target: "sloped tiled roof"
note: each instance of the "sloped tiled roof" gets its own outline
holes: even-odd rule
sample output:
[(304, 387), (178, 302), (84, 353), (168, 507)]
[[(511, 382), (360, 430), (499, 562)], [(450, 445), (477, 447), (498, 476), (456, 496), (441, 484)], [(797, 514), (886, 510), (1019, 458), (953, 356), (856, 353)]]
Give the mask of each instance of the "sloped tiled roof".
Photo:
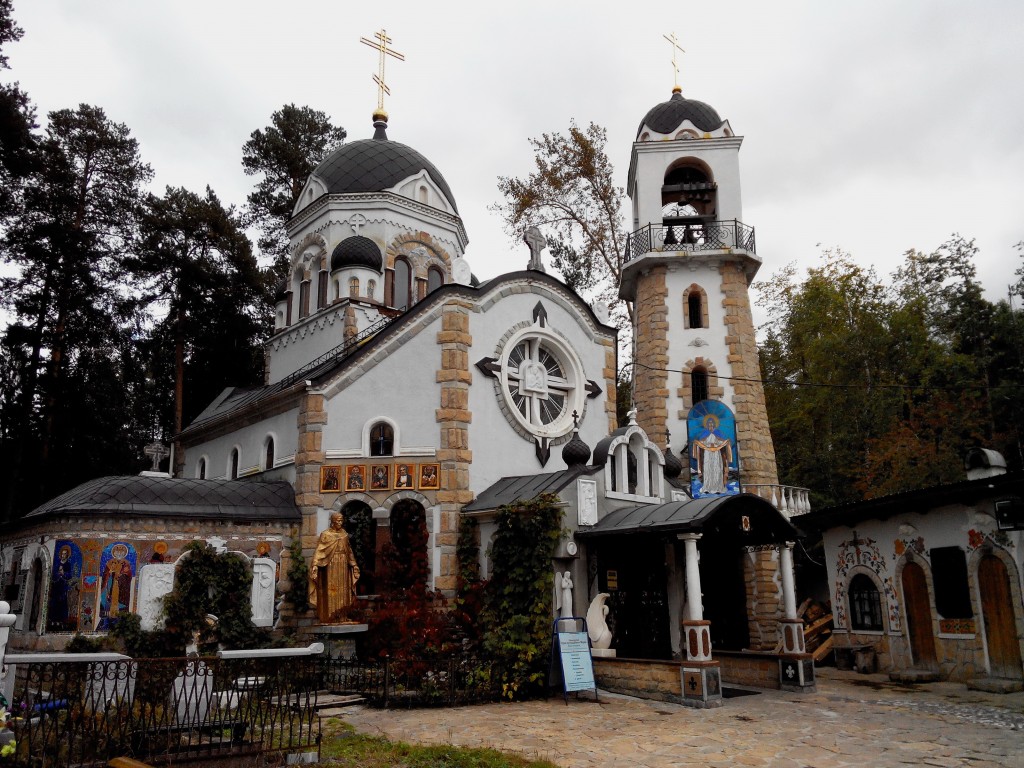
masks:
[(707, 104), (696, 100), (683, 98), (681, 93), (674, 93), (670, 99), (655, 106), (647, 113), (641, 122), (637, 132), (638, 138), (645, 124), (653, 131), (663, 134), (670, 134), (687, 119), (701, 131), (710, 132), (720, 127), (723, 121), (714, 108)]
[(462, 512), (488, 511), (516, 501), (529, 501), (545, 493), (558, 493), (579, 476), (592, 473), (596, 468), (574, 467), (556, 472), (537, 475), (516, 476), (504, 477), (480, 493), (474, 501), (464, 507)]
[(41, 518), (68, 515), (117, 515), (125, 517), (176, 517), (260, 521), (299, 521), (301, 517), (295, 504), (294, 490), (288, 482), (254, 482), (235, 480), (208, 480), (137, 476), (108, 476), (89, 481), (45, 503), (28, 514), (26, 520), (37, 521)]

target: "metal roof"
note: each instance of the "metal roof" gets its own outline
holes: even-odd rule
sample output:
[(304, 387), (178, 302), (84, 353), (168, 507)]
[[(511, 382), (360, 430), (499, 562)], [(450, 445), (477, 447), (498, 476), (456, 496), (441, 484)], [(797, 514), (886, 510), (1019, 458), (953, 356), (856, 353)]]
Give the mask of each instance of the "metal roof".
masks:
[(723, 121), (714, 108), (707, 104), (696, 100), (683, 98), (681, 93), (674, 93), (670, 99), (655, 106), (643, 118), (637, 132), (637, 137), (639, 137), (645, 124), (653, 131), (668, 135), (681, 125), (684, 120), (688, 119), (700, 130), (710, 132), (720, 127)]
[[(627, 507), (612, 511), (592, 527), (579, 529), (576, 535), (584, 538), (628, 534), (651, 534), (702, 533), (706, 535), (726, 535), (741, 539), (740, 544), (753, 545), (781, 542), (798, 538), (800, 533), (773, 505), (757, 496), (750, 494), (729, 495)], [(743, 517), (748, 521), (745, 527)]]
[(503, 477), (478, 495), (474, 501), (462, 508), (463, 512), (489, 511), (517, 501), (529, 501), (545, 493), (558, 493), (581, 475), (590, 474), (598, 469), (594, 467), (581, 467), (577, 466), (556, 472), (536, 475)]
[(392, 188), (405, 179), (424, 169), (456, 212), (457, 207), (454, 197), (445, 179), (434, 165), (416, 150), (402, 143), (391, 141), (385, 138), (354, 141), (343, 145), (323, 161), (314, 171), (314, 175), (323, 181), (329, 194), (378, 192)]
[(26, 520), (34, 522), (42, 518), (64, 515), (106, 515), (115, 514), (125, 517), (177, 517), (255, 521), (301, 521), (301, 515), (295, 504), (294, 490), (288, 482), (253, 482), (241, 480), (207, 480), (141, 476), (108, 476), (89, 481), (47, 502), (26, 515)]

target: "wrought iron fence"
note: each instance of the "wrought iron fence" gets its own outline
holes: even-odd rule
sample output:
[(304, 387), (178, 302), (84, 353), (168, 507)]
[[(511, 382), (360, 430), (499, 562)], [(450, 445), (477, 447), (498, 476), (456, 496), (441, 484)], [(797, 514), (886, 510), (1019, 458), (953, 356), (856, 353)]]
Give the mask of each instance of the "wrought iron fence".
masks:
[(405, 707), (454, 706), (497, 700), (501, 698), (503, 677), (500, 666), (494, 661), (469, 657), (441, 659), (384, 659), (372, 661), (362, 661), (355, 659), (326, 659), (321, 662), (321, 678), (323, 687), (333, 693), (361, 695), (372, 706), (391, 708)]
[(754, 228), (734, 219), (721, 221), (670, 225), (659, 225), (649, 224), (627, 235), (624, 258), (626, 262), (650, 252), (677, 251), (691, 252), (713, 250), (740, 249), (756, 253)]
[(17, 751), (3, 764), (31, 768), (100, 765), (113, 757), (126, 756), (153, 763), (182, 762), (233, 755), (275, 752), (306, 752), (319, 750), (319, 720), (316, 715), (319, 674), (318, 658), (281, 656), (270, 658), (193, 658), (50, 661), (18, 663), (10, 708)]

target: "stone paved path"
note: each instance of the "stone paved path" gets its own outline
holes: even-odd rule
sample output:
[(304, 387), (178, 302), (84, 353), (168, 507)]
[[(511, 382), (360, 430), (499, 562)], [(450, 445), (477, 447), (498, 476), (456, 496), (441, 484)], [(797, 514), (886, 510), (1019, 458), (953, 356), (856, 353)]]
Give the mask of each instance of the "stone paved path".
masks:
[(671, 766), (832, 768), (839, 766), (922, 766), (987, 768), (992, 765), (1024, 768), (1024, 694), (998, 695), (967, 691), (964, 686), (950, 683), (910, 686), (892, 685), (882, 675), (864, 675), (820, 669), (816, 694), (794, 694), (772, 691), (729, 699), (720, 709), (704, 710), (602, 694), (600, 703), (570, 699), (568, 707), (559, 699), (513, 704), (492, 704), (456, 709), (379, 711), (367, 708), (348, 709), (343, 718), (361, 731), (415, 743), (447, 743), (498, 748), (547, 759), (565, 768), (667, 768)]

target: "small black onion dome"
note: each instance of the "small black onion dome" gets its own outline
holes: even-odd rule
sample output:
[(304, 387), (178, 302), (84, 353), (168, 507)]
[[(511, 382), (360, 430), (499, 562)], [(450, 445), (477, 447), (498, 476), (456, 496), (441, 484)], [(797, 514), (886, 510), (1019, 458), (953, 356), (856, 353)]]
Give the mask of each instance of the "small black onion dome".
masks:
[(650, 109), (641, 122), (637, 132), (637, 139), (641, 134), (645, 124), (653, 131), (662, 134), (671, 134), (687, 119), (701, 131), (710, 132), (720, 127), (724, 122), (713, 107), (697, 100), (683, 98), (680, 92), (674, 92), (669, 100), (661, 103)]
[(664, 476), (669, 479), (674, 479), (679, 477), (682, 472), (683, 466), (681, 461), (672, 450), (670, 446), (667, 446), (665, 453)]
[(568, 467), (581, 466), (586, 465), (590, 458), (591, 454), (591, 450), (587, 444), (579, 437), (578, 429), (574, 429), (572, 439), (563, 446), (561, 454), (563, 460)]
[(335, 247), (331, 260), (331, 270), (349, 267), (361, 266), (371, 268), (380, 273), (383, 265), (383, 259), (380, 249), (375, 242), (364, 236), (356, 235), (345, 239)]
[(287, 279), (283, 279), (276, 287), (274, 293), (274, 302), (276, 303), (286, 299), (289, 287)]

